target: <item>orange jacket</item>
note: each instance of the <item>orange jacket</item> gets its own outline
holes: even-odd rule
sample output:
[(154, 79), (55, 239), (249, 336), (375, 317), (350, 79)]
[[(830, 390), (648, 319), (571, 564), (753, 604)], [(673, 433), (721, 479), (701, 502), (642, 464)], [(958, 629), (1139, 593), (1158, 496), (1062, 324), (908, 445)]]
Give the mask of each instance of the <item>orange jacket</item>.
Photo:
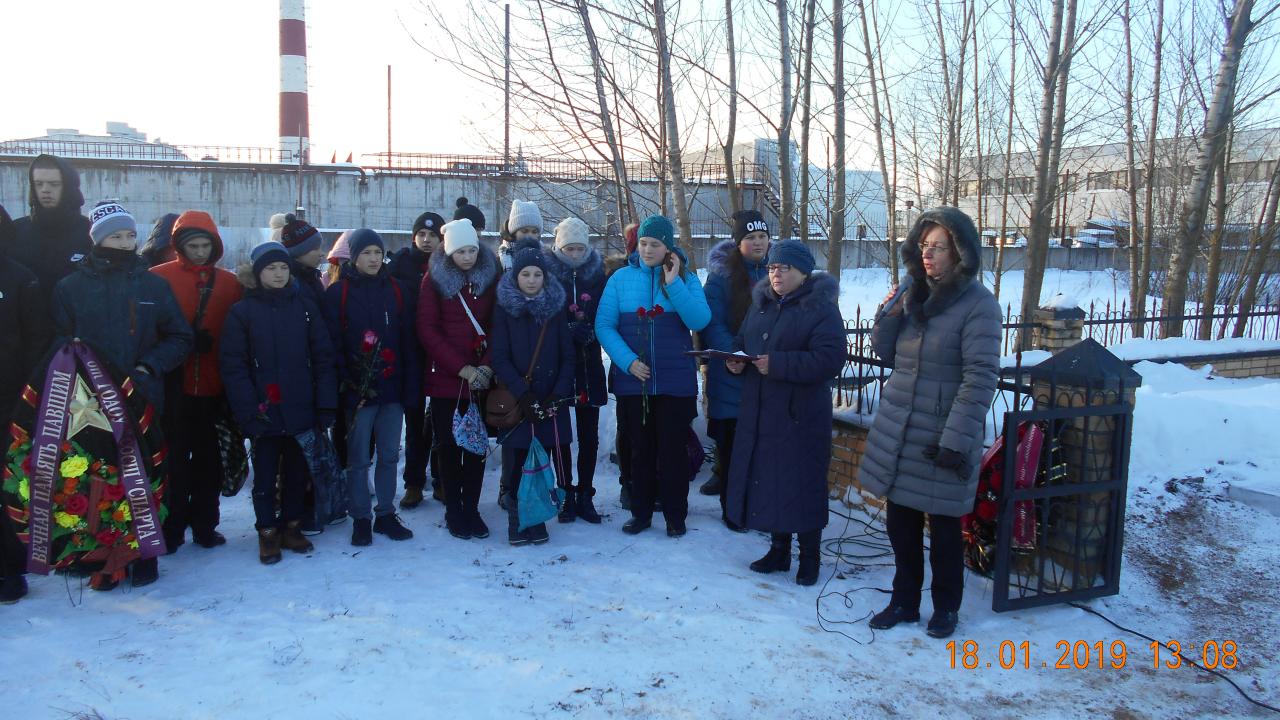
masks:
[(178, 259), (154, 267), (150, 270), (168, 282), (184, 316), (188, 322), (193, 322), (200, 300), (201, 290), (211, 282), (213, 286), (200, 326), (214, 338), (213, 348), (203, 353), (193, 350), (183, 363), (183, 393), (192, 396), (217, 396), (224, 391), (217, 364), (218, 352), (217, 345), (229, 310), (242, 296), (242, 287), (233, 273), (216, 267), (216, 263), (223, 256), (223, 244), (214, 221), (207, 213), (189, 210), (183, 213), (174, 224), (172, 235), (175, 241), (183, 230), (199, 229), (213, 239), (213, 252), (207, 264), (199, 266), (191, 264), (182, 253), (178, 251)]

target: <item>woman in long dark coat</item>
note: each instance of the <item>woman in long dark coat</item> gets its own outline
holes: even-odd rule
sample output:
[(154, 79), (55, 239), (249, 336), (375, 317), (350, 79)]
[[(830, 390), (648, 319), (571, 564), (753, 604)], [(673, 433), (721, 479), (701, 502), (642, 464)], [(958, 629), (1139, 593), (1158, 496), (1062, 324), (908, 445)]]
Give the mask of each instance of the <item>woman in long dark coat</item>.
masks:
[(1001, 325), (999, 305), (977, 278), (981, 268), (981, 248), (974, 222), (957, 208), (943, 207), (923, 212), (901, 248), (908, 278), (887, 297), (876, 318), (871, 340), (876, 354), (894, 368), (883, 390), (859, 472), (860, 487), (887, 498), (886, 525), (895, 556), (896, 569), (890, 606), (872, 618), (869, 626), (879, 630), (918, 620), (923, 578), (923, 516), (929, 515), (932, 614), (927, 633), (941, 639), (954, 633), (963, 591), (963, 552), (960, 517), (973, 509), (979, 461), (983, 448), (985, 419), (996, 389)]
[(813, 273), (815, 262), (809, 250), (800, 241), (788, 240), (773, 245), (767, 259), (768, 276), (753, 289), (753, 301), (734, 343), (735, 349), (760, 358), (751, 362), (726, 361), (730, 372), (744, 376), (727, 491), (726, 511), (730, 520), (739, 526), (772, 533), (769, 553), (749, 566), (755, 571), (765, 573), (790, 570), (792, 533), (798, 534), (800, 554), (796, 583), (812, 586), (818, 578), (820, 533), (827, 523), (827, 475), (830, 456), (832, 410), (830, 383), (839, 373), (846, 355), (845, 333), (838, 305), (838, 282), (827, 273)]

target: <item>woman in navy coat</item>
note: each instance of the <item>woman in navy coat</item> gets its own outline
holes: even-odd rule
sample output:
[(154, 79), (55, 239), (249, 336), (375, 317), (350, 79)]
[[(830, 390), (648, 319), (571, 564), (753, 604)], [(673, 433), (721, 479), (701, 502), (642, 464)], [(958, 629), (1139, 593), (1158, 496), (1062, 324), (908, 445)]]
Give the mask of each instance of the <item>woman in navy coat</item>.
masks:
[[(572, 483), (569, 447), (572, 437), (568, 408), (571, 402), (575, 375), (574, 345), (564, 310), (564, 290), (557, 279), (546, 272), (546, 261), (540, 249), (526, 247), (513, 255), (512, 266), (498, 282), (497, 303), (492, 334), (491, 358), (497, 378), (518, 400), (524, 416), (522, 424), (504, 434), (503, 444), (514, 451), (512, 461), (504, 467), (504, 487), (517, 496), (532, 437), (536, 437), (552, 457), (560, 487), (570, 487)], [(548, 536), (544, 523), (518, 532), (518, 501), (507, 504), (509, 519), (509, 542), (513, 545), (547, 542)], [(539, 334), (543, 334), (540, 350), (538, 344)]]
[(830, 457), (832, 410), (830, 383), (840, 372), (846, 353), (845, 333), (838, 305), (838, 282), (826, 273), (813, 274), (815, 259), (803, 243), (792, 239), (775, 244), (768, 254), (768, 277), (753, 288), (753, 303), (734, 342), (735, 349), (760, 358), (752, 362), (726, 361), (729, 371), (744, 377), (726, 500), (728, 517), (739, 526), (771, 533), (771, 548), (763, 558), (751, 564), (751, 569), (763, 573), (790, 570), (792, 533), (798, 534), (800, 557), (796, 583), (810, 586), (817, 581), (821, 532), (827, 522), (827, 474)]

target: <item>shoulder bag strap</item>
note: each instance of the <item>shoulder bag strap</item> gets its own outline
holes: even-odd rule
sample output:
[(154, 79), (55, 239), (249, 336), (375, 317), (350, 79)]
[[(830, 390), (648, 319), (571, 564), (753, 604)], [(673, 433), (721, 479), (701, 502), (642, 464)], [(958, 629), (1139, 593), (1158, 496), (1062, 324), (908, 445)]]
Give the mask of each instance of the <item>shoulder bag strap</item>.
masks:
[(544, 322), (540, 331), (530, 363), (528, 370), (524, 377), (526, 385), (530, 383), (532, 375), (544, 341), (549, 322)]

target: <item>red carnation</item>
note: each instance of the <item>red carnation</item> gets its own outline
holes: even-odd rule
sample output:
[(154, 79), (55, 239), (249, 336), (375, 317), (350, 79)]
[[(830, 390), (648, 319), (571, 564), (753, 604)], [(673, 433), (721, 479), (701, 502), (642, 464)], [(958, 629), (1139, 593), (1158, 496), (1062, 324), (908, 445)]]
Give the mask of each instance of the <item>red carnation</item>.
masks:
[(28, 454), (28, 455), (23, 461), (21, 465), (22, 470), (25, 474), (30, 475), (32, 470), (32, 455)]
[(70, 496), (65, 500), (64, 507), (68, 513), (74, 515), (82, 515), (88, 510), (89, 504), (88, 499), (82, 494), (77, 493)]
[(119, 483), (114, 484), (105, 484), (103, 491), (103, 497), (112, 502), (116, 502), (120, 500), (124, 497), (125, 493), (123, 486)]
[(581, 405), (587, 405), (589, 401), (588, 393), (585, 391), (581, 391), (578, 396), (578, 403)]
[(639, 318), (644, 318), (647, 314), (646, 309), (642, 306), (637, 309), (636, 313)]
[(267, 384), (265, 391), (268, 404), (277, 405), (281, 403), (281, 390), (279, 385), (275, 383)]
[(579, 299), (583, 302), (587, 302), (590, 301), (591, 297), (588, 293), (584, 293), (582, 294), (581, 294)]
[(394, 368), (391, 366), (386, 366), (380, 373), (382, 378), (387, 379), (391, 378), (394, 374)]
[(660, 316), (665, 312), (664, 307), (659, 305), (655, 305), (653, 312), (653, 316)]
[(389, 348), (383, 348), (380, 353), (380, 360), (387, 365), (395, 364), (396, 356), (393, 350)]
[(361, 349), (362, 352), (367, 353), (371, 353), (378, 342), (378, 336), (371, 330), (366, 330), (363, 335)]
[(102, 529), (94, 536), (100, 545), (108, 547), (112, 547), (120, 537), (120, 532), (113, 529)]

